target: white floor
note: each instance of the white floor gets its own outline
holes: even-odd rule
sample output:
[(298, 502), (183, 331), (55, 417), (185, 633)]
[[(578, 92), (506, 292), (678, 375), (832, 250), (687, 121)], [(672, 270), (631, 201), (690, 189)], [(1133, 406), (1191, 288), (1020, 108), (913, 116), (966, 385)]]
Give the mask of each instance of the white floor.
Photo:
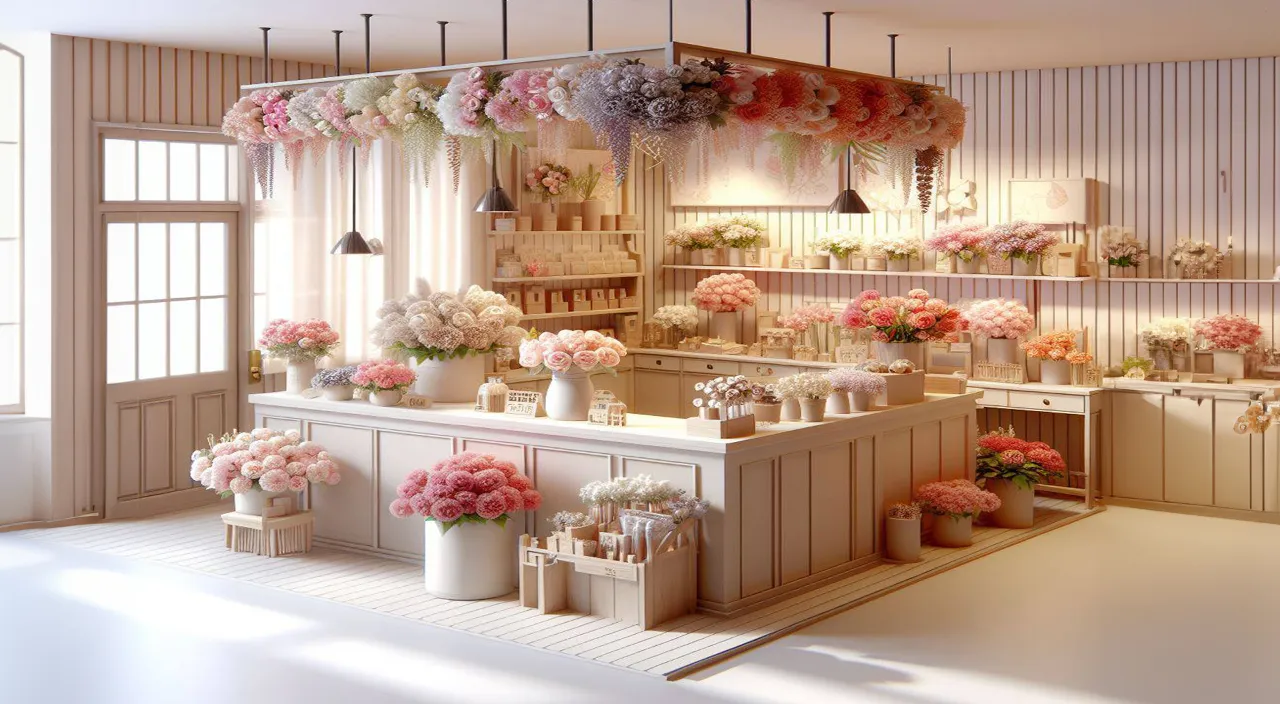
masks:
[(9, 704), (76, 702), (282, 703), (287, 702), (543, 702), (655, 701), (760, 702), (839, 701), (926, 704), (969, 702), (1030, 704), (1039, 702), (1246, 703), (1280, 701), (1280, 548), (1280, 527), (1115, 508), (887, 596), (674, 684), (247, 584), (0, 534), (0, 703)]

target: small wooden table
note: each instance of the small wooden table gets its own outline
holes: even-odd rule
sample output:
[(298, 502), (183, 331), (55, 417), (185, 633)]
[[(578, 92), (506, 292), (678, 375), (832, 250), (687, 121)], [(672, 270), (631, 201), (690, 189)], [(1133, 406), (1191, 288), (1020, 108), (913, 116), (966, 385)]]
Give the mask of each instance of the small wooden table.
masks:
[(312, 544), (314, 517), (310, 511), (302, 511), (288, 516), (267, 518), (233, 512), (221, 515), (225, 528), (226, 548), (236, 552), (248, 552), (269, 557), (310, 552)]

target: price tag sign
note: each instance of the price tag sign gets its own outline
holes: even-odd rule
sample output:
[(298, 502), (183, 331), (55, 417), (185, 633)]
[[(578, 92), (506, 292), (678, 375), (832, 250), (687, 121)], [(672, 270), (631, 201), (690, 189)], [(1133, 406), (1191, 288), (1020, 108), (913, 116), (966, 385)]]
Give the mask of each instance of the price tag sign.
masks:
[(949, 347), (949, 352), (958, 354), (971, 353), (972, 351), (972, 343), (966, 342), (952, 342)]
[(513, 390), (508, 392), (504, 413), (509, 415), (534, 418), (540, 415), (543, 394), (539, 392)]
[(422, 409), (426, 409), (431, 407), (433, 401), (429, 397), (408, 393), (403, 396), (402, 405), (409, 408)]

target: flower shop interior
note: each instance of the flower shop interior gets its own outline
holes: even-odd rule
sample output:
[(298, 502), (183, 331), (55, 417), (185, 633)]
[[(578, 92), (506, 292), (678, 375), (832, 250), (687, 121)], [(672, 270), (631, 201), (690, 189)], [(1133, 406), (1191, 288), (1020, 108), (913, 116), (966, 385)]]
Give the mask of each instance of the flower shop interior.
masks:
[[(1280, 409), (1278, 44), (1263, 2), (1232, 0), (1167, 13), (1155, 0), (1050, 5), (991, 0), (955, 5), (877, 0), (525, 0), (320, 2), (309, 8), (67, 2), (17, 7), (0, 30), (0, 83), (12, 100), (0, 120), (0, 682), (0, 702), (171, 701), (177, 686), (188, 700), (434, 702), (463, 693), (485, 702), (589, 700), (943, 702), (1272, 702), (1279, 682), (1258, 656), (1280, 645), (1272, 590), (1280, 568)], [(288, 678), (252, 662), (229, 677), (194, 662), (241, 659), (245, 649), (291, 670)], [(1025, 663), (1006, 652), (1053, 653)]]

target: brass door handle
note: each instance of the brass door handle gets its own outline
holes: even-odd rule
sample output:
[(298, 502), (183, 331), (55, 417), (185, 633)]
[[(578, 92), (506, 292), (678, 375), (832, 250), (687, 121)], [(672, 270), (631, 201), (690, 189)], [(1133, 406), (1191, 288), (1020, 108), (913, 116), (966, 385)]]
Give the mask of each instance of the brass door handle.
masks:
[(261, 350), (249, 350), (248, 357), (248, 383), (255, 384), (263, 382), (262, 367), (261, 369), (262, 361)]

